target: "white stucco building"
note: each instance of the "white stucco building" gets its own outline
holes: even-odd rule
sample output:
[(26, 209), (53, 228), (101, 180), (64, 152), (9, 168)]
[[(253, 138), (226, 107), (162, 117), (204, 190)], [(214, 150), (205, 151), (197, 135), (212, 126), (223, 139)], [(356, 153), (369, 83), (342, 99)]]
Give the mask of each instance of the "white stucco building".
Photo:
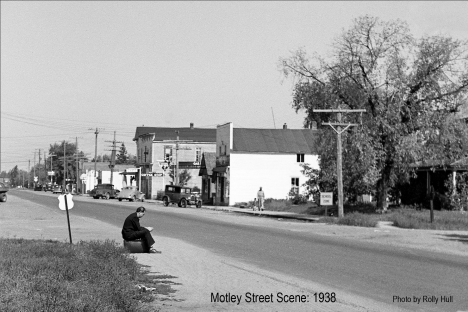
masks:
[(281, 129), (256, 129), (234, 128), (232, 123), (217, 126), (216, 137), (216, 166), (213, 170), (213, 179), (215, 186), (216, 197), (214, 202), (218, 205), (232, 205), (236, 203), (252, 201), (257, 196), (257, 192), (262, 186), (266, 198), (285, 199), (292, 188), (302, 194), (302, 185), (307, 179), (302, 173), (300, 164), (307, 163), (314, 168), (319, 169), (318, 158), (315, 147), (315, 140), (319, 131), (315, 129), (287, 129), (286, 125)]

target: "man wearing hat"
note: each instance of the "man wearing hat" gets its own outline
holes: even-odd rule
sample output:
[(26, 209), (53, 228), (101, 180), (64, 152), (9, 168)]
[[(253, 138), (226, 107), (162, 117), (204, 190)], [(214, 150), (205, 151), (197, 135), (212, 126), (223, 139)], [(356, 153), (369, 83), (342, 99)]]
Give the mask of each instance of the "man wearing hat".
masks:
[(152, 247), (155, 242), (150, 232), (154, 229), (151, 227), (141, 227), (139, 221), (145, 214), (146, 208), (142, 206), (137, 208), (136, 212), (129, 215), (125, 220), (123, 226), (122, 232), (122, 236), (124, 240), (131, 241), (141, 239), (149, 253), (162, 253)]

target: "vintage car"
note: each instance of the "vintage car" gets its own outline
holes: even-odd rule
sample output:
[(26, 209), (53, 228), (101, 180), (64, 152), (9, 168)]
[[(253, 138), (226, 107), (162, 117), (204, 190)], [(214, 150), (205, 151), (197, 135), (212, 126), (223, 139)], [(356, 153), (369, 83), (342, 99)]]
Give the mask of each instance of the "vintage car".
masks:
[(96, 186), (95, 193), (93, 196), (94, 199), (105, 198), (105, 199), (116, 198), (120, 191), (116, 189), (115, 189), (113, 184), (99, 184)]
[(62, 186), (60, 185), (54, 185), (52, 192), (55, 194), (58, 193), (62, 193)]
[(200, 195), (197, 193), (192, 191), (191, 187), (186, 187), (174, 185), (166, 185), (164, 193), (162, 199), (164, 206), (168, 206), (170, 202), (171, 203), (177, 203), (179, 207), (187, 207), (187, 205), (194, 205), (199, 209), (202, 205), (202, 201)]
[(50, 183), (46, 183), (48, 184), (45, 184), (43, 190), (47, 192), (47, 191), (51, 191), (53, 192), (54, 187), (55, 186)]
[(130, 201), (139, 201), (143, 202), (145, 199), (145, 194), (139, 191), (136, 186), (126, 186), (128, 187), (124, 187), (117, 197), (118, 200), (121, 201), (124, 199), (128, 199)]
[(5, 183), (1, 182), (0, 183), (0, 202), (6, 202), (7, 200), (7, 194), (6, 194), (9, 189), (9, 188)]

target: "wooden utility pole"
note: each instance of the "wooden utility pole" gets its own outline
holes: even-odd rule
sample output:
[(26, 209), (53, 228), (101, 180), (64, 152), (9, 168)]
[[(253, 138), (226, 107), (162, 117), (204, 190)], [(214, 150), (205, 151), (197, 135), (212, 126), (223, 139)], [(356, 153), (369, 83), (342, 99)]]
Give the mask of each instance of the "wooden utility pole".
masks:
[(176, 146), (175, 147), (176, 152), (175, 154), (176, 156), (175, 163), (174, 184), (177, 185), (178, 185), (179, 181), (179, 177), (178, 173), (179, 169), (178, 152), (178, 150), (190, 150), (190, 148), (186, 147), (183, 148), (179, 147), (179, 143), (185, 143), (194, 142), (191, 140), (179, 140), (179, 132), (180, 131), (176, 130), (177, 136), (176, 140), (163, 140), (163, 142), (168, 142), (175, 143)]
[(342, 123), (342, 113), (362, 113), (367, 111), (364, 109), (342, 109), (338, 107), (338, 109), (313, 109), (313, 112), (322, 113), (337, 113), (337, 122), (335, 123), (328, 122), (322, 124), (331, 126), (333, 130), (337, 133), (337, 166), (338, 206), (338, 217), (340, 218), (344, 216), (343, 201), (343, 192), (342, 169), (342, 149), (341, 134), (349, 128), (354, 126), (358, 126), (358, 124), (346, 123)]
[[(111, 142), (112, 144), (111, 154), (111, 158), (109, 166), (110, 170), (111, 168), (111, 173), (110, 184), (113, 184), (113, 171), (115, 166), (116, 148), (116, 143), (124, 143), (121, 141), (116, 141), (116, 131), (114, 131), (114, 137), (113, 141), (105, 141), (107, 142)], [(146, 149), (146, 146), (145, 147)]]
[[(94, 167), (94, 181), (95, 179), (94, 183), (94, 187), (97, 183), (96, 179), (97, 172), (97, 168), (96, 164), (97, 160), (97, 141), (98, 135), (100, 131), (100, 130), (104, 130), (104, 129), (96, 127), (94, 134), (95, 134), (95, 150)], [(93, 130), (91, 128), (87, 130)]]

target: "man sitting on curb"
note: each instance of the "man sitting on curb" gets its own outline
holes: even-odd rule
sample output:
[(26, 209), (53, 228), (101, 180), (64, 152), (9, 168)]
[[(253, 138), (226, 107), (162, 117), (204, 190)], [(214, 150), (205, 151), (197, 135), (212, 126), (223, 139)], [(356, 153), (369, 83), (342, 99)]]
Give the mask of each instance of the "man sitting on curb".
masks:
[(137, 208), (136, 212), (129, 215), (125, 220), (123, 225), (122, 234), (123, 239), (129, 241), (133, 241), (138, 239), (142, 240), (146, 250), (150, 253), (162, 253), (152, 247), (155, 242), (150, 232), (154, 229), (151, 227), (141, 227), (139, 221), (145, 214), (146, 209), (142, 206)]

